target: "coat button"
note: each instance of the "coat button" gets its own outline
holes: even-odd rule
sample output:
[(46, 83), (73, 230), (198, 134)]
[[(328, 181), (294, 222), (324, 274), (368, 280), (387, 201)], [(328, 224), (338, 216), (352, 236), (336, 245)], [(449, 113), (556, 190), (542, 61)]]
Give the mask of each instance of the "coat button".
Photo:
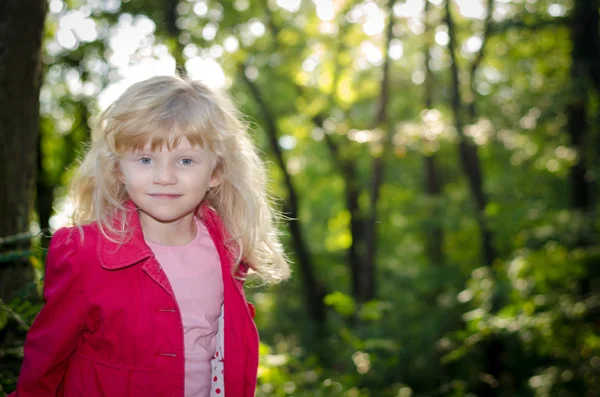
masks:
[(156, 272), (160, 272), (161, 270), (161, 266), (159, 265), (157, 265), (156, 270)]

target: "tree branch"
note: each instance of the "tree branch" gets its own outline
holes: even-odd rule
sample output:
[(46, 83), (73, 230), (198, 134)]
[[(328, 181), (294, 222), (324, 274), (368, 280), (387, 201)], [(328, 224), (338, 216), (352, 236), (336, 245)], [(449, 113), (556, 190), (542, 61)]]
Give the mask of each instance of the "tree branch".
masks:
[(377, 206), (379, 199), (384, 170), (384, 154), (391, 138), (392, 129), (388, 119), (387, 111), (389, 100), (390, 72), (391, 62), (389, 52), (393, 35), (393, 27), (394, 23), (393, 12), (393, 8), (396, 0), (389, 0), (388, 7), (389, 18), (386, 33), (386, 40), (384, 48), (384, 59), (377, 110), (373, 124), (373, 128), (377, 128), (384, 125), (387, 129), (386, 134), (382, 139), (381, 146), (381, 153), (375, 153), (373, 162), (369, 192), (370, 200), (370, 213), (366, 223), (365, 240), (365, 249), (366, 251), (365, 260), (360, 279), (362, 284), (360, 296), (362, 303), (375, 298), (376, 286), (375, 276), (376, 270), (377, 212)]
[(505, 33), (511, 29), (526, 30), (530, 30), (534, 31), (547, 28), (568, 27), (570, 23), (570, 17), (555, 17), (550, 19), (540, 18), (528, 22), (525, 17), (517, 19), (508, 19), (498, 23), (494, 23), (490, 25), (490, 35), (497, 35)]
[(283, 174), (284, 180), (289, 196), (285, 202), (284, 209), (290, 229), (293, 244), (302, 276), (305, 297), (308, 303), (310, 317), (323, 334), (326, 324), (324, 298), (326, 294), (325, 288), (315, 277), (309, 251), (303, 237), (301, 225), (298, 219), (298, 196), (290, 174), (287, 169), (281, 148), (278, 143), (278, 131), (275, 118), (255, 83), (245, 75), (245, 65), (240, 65), (240, 73), (250, 90), (256, 102), (259, 106), (265, 123), (265, 131), (268, 137), (270, 146), (275, 156), (277, 163)]
[(464, 130), (465, 123), (460, 92), (460, 85), (458, 69), (458, 64), (455, 49), (456, 42), (454, 22), (451, 13), (450, 0), (446, 0), (445, 6), (446, 12), (445, 17), (448, 28), (448, 34), (449, 38), (448, 45), (451, 61), (452, 94), (451, 105), (454, 115), (454, 122), (456, 131), (459, 137), (459, 147), (460, 163), (469, 183), (470, 190), (476, 205), (476, 215), (482, 236), (483, 256), (484, 263), (490, 266), (495, 258), (495, 251), (492, 245), (492, 236), (485, 217), (485, 209), (487, 205), (487, 198), (483, 190), (482, 183), (482, 175), (481, 168), (476, 146), (465, 137)]
[[(425, 190), (427, 195), (433, 198), (435, 204), (429, 216), (432, 222), (432, 231), (427, 230), (425, 241), (426, 250), (431, 264), (441, 265), (444, 261), (443, 252), (443, 242), (444, 238), (443, 229), (438, 221), (439, 213), (439, 207), (437, 204), (441, 195), (442, 189), (436, 163), (436, 153), (428, 155), (424, 155), (425, 183)], [(426, 71), (424, 85), (424, 105), (425, 109), (433, 109), (433, 97), (434, 75), (429, 65), (431, 57), (430, 53), (432, 40), (432, 24), (430, 23), (429, 16), (430, 1), (426, 0), (424, 10), (425, 38), (426, 44), (423, 50), (424, 56), (424, 67)]]
[(176, 62), (176, 70), (179, 76), (184, 78), (187, 76), (187, 72), (185, 68), (185, 60), (183, 54), (183, 47), (179, 40), (179, 38), (181, 31), (177, 25), (177, 8), (179, 4), (179, 0), (165, 0), (164, 8), (165, 10), (165, 23), (167, 32), (174, 43), (173, 54), (172, 54)]
[[(476, 146), (465, 137), (464, 130), (464, 120), (461, 107), (460, 84), (458, 76), (458, 67), (455, 49), (455, 29), (451, 11), (450, 0), (445, 1), (445, 17), (449, 35), (448, 48), (451, 60), (452, 94), (451, 105), (454, 115), (455, 128), (459, 137), (459, 161), (468, 180), (470, 191), (476, 205), (475, 215), (480, 229), (482, 248), (482, 258), (485, 264), (491, 267), (496, 255), (492, 245), (492, 238), (485, 214), (485, 209), (487, 201), (482, 185), (482, 174)], [(503, 371), (503, 363), (500, 357), (502, 350), (502, 344), (495, 342), (484, 346), (484, 354), (489, 358), (485, 366), (481, 371), (491, 377), (494, 382), (483, 382), (478, 385), (477, 395), (489, 397), (497, 397), (499, 393), (496, 385), (501, 380), (500, 376)]]
[(263, 8), (267, 16), (267, 24), (269, 28), (269, 32), (270, 32), (274, 43), (278, 43), (278, 37), (280, 30), (274, 20), (273, 14), (270, 8), (267, 0), (263, 0), (262, 2)]
[[(358, 297), (360, 293), (360, 270), (363, 262), (360, 247), (363, 240), (362, 236), (364, 223), (360, 213), (359, 203), (360, 189), (357, 181), (355, 165), (353, 161), (344, 158), (340, 144), (329, 134), (325, 133), (325, 142), (335, 164), (340, 171), (345, 181), (345, 197), (346, 207), (350, 215), (350, 231), (352, 240), (346, 254), (351, 274), (353, 296)], [(339, 61), (339, 55), (345, 48), (344, 36), (349, 26), (346, 24), (341, 26), (341, 30), (338, 37), (335, 59), (334, 75), (331, 89), (328, 95), (327, 103), (332, 103), (340, 76), (342, 68)], [(275, 21), (270, 9), (265, 5), (269, 29), (273, 38), (274, 43), (278, 43), (277, 35), (280, 30)], [(324, 123), (328, 109), (324, 109), (312, 118), (313, 124), (324, 130)], [(300, 97), (305, 95), (305, 90), (297, 84), (293, 83), (295, 89)], [(353, 2), (348, 2), (347, 9), (353, 6)]]
[(475, 79), (477, 71), (483, 60), (485, 55), (485, 46), (490, 36), (491, 26), (491, 19), (493, 12), (494, 0), (487, 0), (486, 15), (484, 19), (484, 26), (481, 46), (470, 68), (470, 86), (471, 94), (470, 102), (468, 106), (469, 114), (471, 118), (471, 122), (475, 120), (476, 114), (476, 98)]

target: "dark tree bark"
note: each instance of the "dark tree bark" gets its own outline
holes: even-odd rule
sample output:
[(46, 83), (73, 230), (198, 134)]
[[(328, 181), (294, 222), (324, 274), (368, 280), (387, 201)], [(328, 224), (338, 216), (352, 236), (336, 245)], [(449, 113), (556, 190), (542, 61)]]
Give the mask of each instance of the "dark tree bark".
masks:
[[(345, 191), (345, 200), (346, 208), (350, 215), (350, 231), (352, 238), (350, 245), (346, 253), (346, 260), (350, 269), (352, 297), (361, 302), (363, 298), (361, 278), (363, 274), (362, 268), (364, 261), (364, 220), (359, 208), (359, 197), (361, 189), (358, 179), (355, 165), (350, 159), (344, 158), (340, 152), (340, 147), (329, 134), (325, 134), (325, 141), (328, 148), (337, 167), (343, 176)], [(317, 126), (323, 128), (324, 119), (321, 117), (316, 117), (314, 121)]]
[(451, 75), (452, 79), (451, 96), (451, 107), (453, 111), (455, 128), (459, 137), (459, 161), (467, 178), (470, 190), (476, 206), (475, 212), (481, 235), (482, 251), (482, 255), (484, 263), (490, 266), (495, 258), (496, 254), (492, 244), (492, 233), (486, 220), (485, 211), (487, 203), (487, 198), (483, 189), (483, 177), (479, 158), (476, 146), (465, 137), (464, 128), (466, 123), (465, 118), (465, 113), (460, 92), (460, 85), (457, 60), (455, 52), (455, 44), (456, 46), (454, 24), (450, 8), (450, 0), (446, 0), (446, 23), (448, 27), (449, 42), (448, 47), (451, 59)]
[[(578, 45), (587, 45), (585, 53), (589, 76), (597, 93), (600, 94), (600, 13), (594, 12), (600, 8), (600, 0), (591, 0), (588, 2), (581, 1), (577, 3), (571, 18), (571, 25), (573, 30), (575, 28), (573, 19), (578, 19), (585, 25), (579, 25), (579, 29), (583, 29), (576, 36), (572, 33), (572, 41), (577, 37)], [(575, 55), (574, 48), (572, 55)]]
[[(50, 216), (51, 218), (54, 199), (54, 189), (55, 185), (49, 178), (44, 171), (43, 166), (43, 150), (42, 152), (43, 140), (41, 135), (38, 140), (37, 149), (37, 157), (36, 161), (37, 165), (37, 175), (35, 191), (36, 191), (35, 200), (35, 205), (40, 227), (42, 234), (46, 234), (48, 232)], [(42, 239), (42, 248), (48, 248), (49, 243), (46, 239)]]
[[(0, 177), (3, 187), (0, 197), (0, 238), (28, 231), (34, 202), (34, 189), (37, 166), (37, 147), (39, 136), (39, 100), (42, 38), (47, 5), (46, 0), (0, 0)], [(17, 261), (3, 264), (0, 268), (0, 299), (8, 299), (32, 277), (29, 261)], [(21, 249), (27, 248), (27, 241), (23, 246), (15, 247)]]
[(471, 96), (470, 101), (468, 104), (468, 110), (469, 122), (475, 122), (477, 115), (477, 107), (476, 109), (477, 100), (479, 96), (475, 87), (476, 75), (479, 68), (485, 56), (486, 44), (491, 35), (492, 29), (492, 17), (494, 2), (494, 0), (487, 0), (487, 7), (486, 5), (487, 12), (484, 21), (484, 26), (481, 47), (477, 53), (475, 58), (470, 67), (470, 90)]
[[(345, 183), (345, 193), (344, 197), (347, 209), (350, 215), (350, 230), (352, 241), (346, 252), (346, 261), (350, 268), (351, 288), (352, 296), (356, 298), (360, 295), (361, 283), (360, 278), (362, 274), (361, 268), (364, 261), (364, 220), (359, 207), (359, 197), (361, 189), (357, 180), (355, 164), (351, 160), (344, 157), (340, 148), (340, 144), (333, 139), (329, 134), (325, 134), (325, 141), (334, 163), (342, 175)], [(276, 45), (279, 41), (278, 34), (280, 30), (275, 21), (266, 1), (263, 1), (267, 22), (272, 39)], [(332, 86), (333, 88), (330, 94), (329, 102), (331, 102), (340, 75), (341, 65), (336, 62)], [(313, 118), (313, 123), (323, 130), (327, 112), (323, 111)], [(337, 55), (343, 50), (345, 29), (348, 25), (343, 25), (339, 35)], [(297, 84), (293, 85), (300, 96), (304, 94), (304, 89)]]
[(373, 128), (382, 128), (385, 132), (385, 136), (381, 139), (382, 151), (373, 158), (369, 193), (370, 203), (370, 213), (365, 226), (365, 260), (362, 269), (362, 274), (359, 279), (361, 284), (358, 293), (358, 302), (366, 302), (375, 298), (376, 290), (377, 222), (377, 205), (379, 201), (381, 186), (384, 176), (385, 155), (389, 146), (390, 136), (393, 130), (388, 115), (391, 60), (389, 54), (389, 49), (393, 36), (394, 21), (393, 16), (393, 8), (396, 0), (389, 0), (388, 7), (389, 20), (387, 26), (383, 68), (377, 110), (373, 124)]
[[(487, 197), (483, 189), (483, 178), (478, 154), (476, 146), (465, 137), (464, 129), (466, 122), (473, 122), (476, 115), (476, 100), (474, 91), (472, 102), (465, 108), (460, 92), (460, 85), (457, 60), (455, 49), (456, 43), (454, 22), (452, 17), (450, 0), (446, 0), (445, 7), (445, 15), (449, 38), (448, 48), (451, 59), (451, 76), (452, 86), (451, 107), (453, 111), (455, 128), (459, 137), (459, 155), (460, 163), (468, 181), (470, 190), (475, 203), (475, 213), (480, 228), (483, 260), (486, 265), (491, 267), (496, 254), (492, 244), (492, 233), (487, 222), (485, 214), (485, 208), (487, 204)], [(481, 369), (480, 376), (481, 382), (475, 386), (475, 391), (478, 396), (485, 397), (497, 397), (501, 392), (500, 380), (504, 370), (504, 364), (502, 356), (504, 349), (503, 341), (496, 335), (492, 335), (483, 344), (484, 364)], [(471, 73), (470, 90), (474, 87), (473, 83), (477, 69), (483, 58), (485, 42), (490, 31), (489, 25), (493, 7), (493, 0), (488, 0), (487, 7), (487, 15), (485, 20), (483, 44), (471, 67)]]
[[(334, 163), (344, 179), (344, 201), (350, 217), (350, 232), (352, 240), (346, 252), (346, 259), (350, 272), (351, 285), (350, 287), (352, 295), (356, 300), (361, 300), (363, 284), (361, 280), (365, 255), (365, 220), (359, 206), (359, 198), (361, 191), (361, 187), (358, 181), (356, 169), (353, 159), (348, 159), (342, 153), (344, 147), (330, 135), (326, 133), (324, 139)], [(338, 35), (335, 66), (331, 92), (329, 94), (328, 103), (332, 103), (334, 94), (337, 86), (342, 68), (338, 59), (340, 54), (346, 47), (344, 37), (350, 24), (342, 24)], [(267, 22), (274, 44), (279, 42), (278, 34), (280, 30), (275, 21), (266, 1), (263, 1), (267, 18)], [(330, 109), (326, 109), (313, 117), (313, 123), (318, 127), (324, 130), (324, 122)], [(304, 95), (304, 89), (297, 84), (293, 84), (299, 96)], [(346, 4), (346, 9), (339, 12), (340, 15), (345, 14), (354, 3), (350, 2)]]
[[(245, 75), (245, 65), (241, 65), (240, 74), (248, 86), (262, 113), (270, 146), (279, 167), (283, 175), (288, 194), (284, 206), (283, 211), (287, 219), (295, 255), (300, 270), (304, 299), (308, 307), (307, 312), (313, 326), (314, 334), (310, 336), (312, 348), (317, 354), (321, 362), (329, 362), (330, 358), (325, 345), (326, 336), (328, 335), (327, 310), (324, 300), (328, 292), (326, 287), (315, 273), (314, 265), (309, 248), (306, 242), (299, 217), (299, 201), (297, 191), (291, 176), (288, 172), (284, 157), (278, 142), (279, 134), (275, 118), (272, 112), (257, 86)], [(263, 7), (266, 17), (268, 29), (273, 43), (273, 49), (279, 51), (279, 30), (267, 1), (263, 1)], [(302, 93), (302, 87), (294, 83), (294, 85), (300, 96)], [(272, 73), (278, 74), (275, 68)]]
[(324, 287), (315, 276), (309, 251), (304, 239), (301, 224), (298, 219), (299, 207), (298, 194), (286, 166), (282, 151), (278, 143), (278, 131), (275, 119), (272, 113), (258, 88), (246, 75), (242, 65), (240, 74), (248, 86), (254, 98), (261, 109), (270, 146), (279, 167), (284, 177), (284, 181), (288, 192), (283, 211), (288, 220), (293, 245), (302, 280), (305, 298), (307, 302), (309, 315), (314, 324), (320, 337), (326, 334), (326, 313), (324, 299), (326, 292)]
[(596, 0), (575, 0), (570, 22), (572, 46), (571, 56), (572, 60), (570, 72), (572, 88), (570, 100), (567, 106), (567, 128), (570, 135), (572, 147), (577, 151), (579, 158), (577, 164), (571, 168), (570, 176), (571, 188), (571, 208), (579, 210), (589, 210), (592, 206), (592, 181), (587, 176), (589, 169), (589, 130), (590, 126), (587, 111), (589, 92), (588, 86), (591, 82), (600, 93), (600, 59), (600, 32), (599, 27), (600, 19), (599, 14), (600, 2)]
[[(346, 146), (337, 140), (330, 134), (325, 134), (324, 140), (334, 163), (344, 179), (344, 199), (346, 208), (350, 216), (350, 226), (351, 242), (345, 254), (345, 259), (350, 271), (351, 284), (350, 288), (352, 297), (358, 301), (364, 301), (365, 294), (361, 291), (365, 284), (361, 279), (364, 274), (364, 267), (366, 251), (365, 242), (365, 219), (360, 209), (359, 199), (362, 189), (358, 177), (354, 160), (343, 154)], [(332, 104), (342, 70), (340, 55), (346, 48), (345, 37), (350, 24), (342, 24), (340, 28), (339, 37), (334, 57), (335, 61), (333, 81), (327, 102)], [(326, 109), (313, 118), (314, 125), (324, 130), (324, 122), (330, 109)], [(295, 85), (298, 92), (301, 96), (303, 92), (302, 87)], [(345, 14), (348, 10), (342, 10), (339, 14)], [(349, 2), (345, 7), (350, 7), (353, 2)]]
[(165, 0), (165, 19), (166, 29), (171, 38), (174, 42), (174, 47), (172, 51), (172, 54), (176, 62), (176, 70), (179, 76), (183, 77), (187, 77), (187, 72), (185, 68), (185, 60), (183, 54), (183, 46), (180, 41), (181, 30), (177, 24), (178, 13), (177, 8), (179, 4), (179, 0)]
[[(433, 225), (425, 239), (426, 249), (431, 264), (440, 265), (444, 263), (443, 250), (443, 245), (444, 237), (443, 230), (437, 219), (439, 210), (436, 204), (433, 213), (429, 215)], [(429, 13), (430, 1), (426, 0), (424, 9), (425, 21), (425, 28), (426, 44), (424, 50), (424, 66), (426, 71), (424, 85), (424, 103), (425, 109), (433, 109), (433, 94), (434, 76), (429, 65), (431, 57), (430, 52), (430, 44), (432, 27), (429, 21)], [(426, 194), (432, 198), (434, 202), (438, 202), (441, 197), (442, 188), (436, 164), (436, 154), (424, 155), (425, 183)]]
[[(363, 267), (365, 262), (365, 220), (359, 206), (359, 198), (361, 191), (361, 187), (358, 181), (356, 169), (354, 162), (343, 155), (343, 146), (330, 135), (326, 133), (324, 139), (334, 163), (344, 179), (344, 197), (346, 208), (350, 215), (350, 232), (352, 240), (346, 252), (346, 262), (349, 268), (351, 283), (350, 289), (353, 297), (359, 301), (365, 300), (361, 296), (366, 295), (360, 290), (364, 287), (364, 283), (361, 279), (364, 273)], [(274, 17), (266, 1), (263, 1), (269, 32), (276, 46), (279, 42), (279, 34), (280, 29), (275, 22)], [(344, 37), (349, 24), (341, 24), (340, 29), (338, 43), (335, 59), (337, 60), (339, 55), (345, 48)], [(336, 62), (332, 86), (332, 90), (329, 95), (328, 102), (331, 103), (337, 86), (341, 70), (340, 62)], [(324, 130), (324, 122), (327, 116), (328, 108), (313, 117), (313, 123), (318, 127)], [(293, 84), (299, 96), (304, 95), (304, 89), (297, 84)], [(345, 7), (351, 7), (353, 2), (349, 2)], [(341, 10), (339, 14), (343, 14), (348, 10)]]
[[(570, 24), (572, 46), (570, 75), (571, 79), (571, 91), (569, 100), (566, 107), (567, 119), (567, 129), (570, 136), (571, 144), (578, 154), (578, 162), (570, 169), (570, 207), (574, 210), (584, 213), (591, 213), (597, 204), (597, 191), (592, 179), (587, 177), (590, 170), (594, 165), (591, 159), (597, 160), (600, 155), (598, 144), (593, 144), (594, 140), (592, 122), (588, 115), (588, 108), (594, 89), (596, 96), (600, 94), (600, 0), (575, 0), (571, 15)], [(597, 263), (590, 259), (587, 263), (587, 272), (578, 281), (578, 290), (582, 300), (591, 299), (594, 292), (594, 283), (598, 276)], [(600, 307), (594, 306), (586, 313), (586, 322), (600, 324)], [(578, 239), (578, 245), (589, 249), (593, 242), (588, 236), (580, 235)], [(598, 143), (598, 137), (594, 138)]]

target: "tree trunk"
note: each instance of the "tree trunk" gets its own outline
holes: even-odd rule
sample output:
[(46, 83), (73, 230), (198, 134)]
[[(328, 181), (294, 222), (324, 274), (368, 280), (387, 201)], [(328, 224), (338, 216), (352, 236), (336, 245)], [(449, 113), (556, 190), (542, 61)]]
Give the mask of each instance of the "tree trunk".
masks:
[(179, 0), (165, 0), (165, 22), (167, 31), (173, 41), (172, 45), (173, 45), (171, 52), (176, 62), (176, 70), (179, 76), (185, 78), (187, 77), (187, 72), (185, 68), (185, 59), (183, 53), (183, 46), (180, 41), (181, 30), (177, 24), (178, 13), (177, 8), (179, 4)]
[[(355, 164), (348, 159), (343, 157), (341, 153), (340, 146), (329, 134), (325, 134), (324, 140), (336, 166), (342, 175), (344, 180), (344, 199), (350, 218), (350, 226), (351, 242), (345, 254), (345, 261), (349, 265), (351, 285), (350, 286), (352, 297), (358, 301), (361, 301), (360, 297), (362, 287), (360, 278), (363, 273), (362, 268), (364, 253), (364, 220), (359, 208), (359, 198), (361, 190), (357, 180), (357, 174)], [(324, 115), (320, 114), (313, 118), (314, 124), (323, 130), (324, 127)]]
[(492, 234), (485, 217), (485, 209), (487, 205), (487, 198), (483, 190), (483, 180), (481, 168), (476, 146), (466, 138), (464, 133), (465, 121), (464, 115), (465, 113), (460, 93), (460, 84), (458, 76), (458, 69), (457, 60), (455, 52), (455, 36), (453, 20), (451, 16), (450, 5), (450, 0), (446, 0), (446, 21), (448, 28), (449, 41), (448, 46), (451, 59), (452, 91), (451, 100), (451, 105), (454, 115), (454, 122), (457, 133), (459, 137), (459, 161), (467, 178), (470, 190), (476, 206), (475, 211), (481, 234), (482, 252), (482, 256), (483, 262), (490, 267), (495, 258), (496, 254), (492, 244)]
[[(450, 0), (446, 0), (445, 7), (445, 16), (449, 37), (448, 48), (451, 59), (451, 82), (452, 86), (451, 107), (453, 111), (455, 128), (459, 137), (459, 158), (463, 171), (467, 177), (471, 194), (475, 202), (475, 215), (480, 228), (482, 248), (482, 259), (485, 265), (491, 267), (496, 255), (492, 243), (492, 234), (487, 222), (485, 214), (485, 208), (487, 204), (487, 198), (483, 189), (483, 178), (480, 163), (476, 146), (465, 137), (464, 131), (466, 116), (475, 117), (475, 100), (465, 109), (460, 93), (460, 85), (456, 52), (455, 29), (451, 11)], [(484, 341), (483, 352), (485, 362), (480, 373), (481, 382), (474, 387), (477, 395), (481, 397), (495, 397), (501, 394), (501, 387), (499, 380), (504, 370), (504, 364), (502, 356), (504, 349), (503, 342), (494, 335)], [(475, 72), (483, 56), (483, 45), (480, 53), (473, 64), (471, 70), (471, 87), (475, 76)], [(488, 14), (486, 21), (485, 35), (489, 33), (489, 22), (494, 1), (488, 0)], [(484, 44), (487, 37), (484, 36)]]
[[(46, 0), (0, 0), (0, 179), (3, 185), (3, 191), (0, 195), (0, 238), (26, 232), (29, 228), (34, 201), (34, 190), (37, 166), (36, 160), (39, 135), (39, 101), (42, 37), (47, 6)], [(7, 300), (32, 277), (29, 261), (22, 260), (2, 264), (0, 268), (0, 298)], [(17, 247), (0, 247), (4, 250), (8, 248), (27, 249), (28, 243)]]
[(319, 337), (326, 335), (326, 313), (324, 301), (326, 289), (315, 276), (312, 262), (308, 248), (303, 236), (301, 224), (298, 220), (299, 205), (298, 194), (286, 166), (285, 160), (278, 142), (278, 133), (275, 119), (262, 95), (254, 83), (245, 75), (244, 66), (241, 66), (240, 74), (248, 86), (262, 113), (270, 146), (279, 167), (284, 177), (284, 182), (288, 192), (288, 196), (285, 201), (284, 213), (288, 220), (292, 242), (301, 274), (305, 298), (307, 303), (309, 316), (313, 323)]
[[(49, 226), (49, 221), (52, 214), (52, 210), (54, 199), (54, 185), (48, 175), (44, 172), (43, 165), (43, 150), (42, 152), (43, 140), (41, 135), (38, 140), (37, 149), (37, 157), (36, 161), (37, 165), (37, 172), (35, 203), (36, 210), (40, 227), (43, 234), (47, 234)], [(42, 247), (43, 249), (48, 247), (49, 243), (48, 239), (42, 238)]]
[[(570, 136), (571, 144), (579, 156), (578, 161), (570, 170), (570, 180), (571, 188), (570, 207), (578, 212), (588, 213), (594, 209), (597, 201), (592, 180), (586, 176), (594, 166), (591, 160), (596, 159), (600, 156), (598, 144), (594, 145), (593, 129), (588, 114), (588, 105), (590, 101), (590, 90), (589, 85), (596, 91), (596, 95), (600, 95), (600, 25), (599, 0), (575, 0), (571, 16), (571, 37), (572, 43), (570, 76), (571, 80), (571, 91), (569, 101), (566, 106), (567, 120), (567, 129)], [(578, 292), (581, 300), (591, 299), (594, 293), (595, 280), (598, 276), (597, 263), (593, 259), (587, 261), (587, 271), (578, 281)], [(600, 324), (600, 309), (597, 305), (592, 307), (587, 311), (585, 321), (596, 324)], [(589, 249), (593, 242), (588, 236), (580, 235), (578, 241), (579, 247)], [(596, 143), (599, 138), (595, 137)]]
[(596, 0), (575, 0), (571, 18), (572, 62), (570, 71), (572, 88), (570, 101), (567, 106), (567, 128), (570, 135), (572, 147), (576, 150), (579, 156), (578, 162), (571, 169), (570, 175), (571, 187), (571, 208), (579, 210), (589, 210), (592, 206), (592, 186), (591, 179), (587, 177), (590, 165), (588, 161), (589, 157), (589, 123), (587, 111), (589, 93), (588, 85), (591, 81), (599, 90), (600, 86), (599, 76), (593, 73), (598, 71), (598, 60), (600, 35), (599, 28), (599, 12), (600, 2)]
[(388, 113), (391, 60), (389, 54), (389, 49), (393, 36), (393, 27), (394, 23), (393, 8), (396, 0), (389, 0), (388, 7), (389, 18), (387, 28), (383, 67), (377, 111), (373, 124), (373, 128), (381, 127), (386, 133), (381, 142), (382, 147), (381, 152), (374, 154), (369, 193), (370, 201), (370, 213), (366, 223), (365, 242), (365, 259), (360, 280), (361, 284), (358, 297), (360, 302), (366, 302), (375, 298), (376, 292), (376, 285), (377, 229), (377, 206), (383, 181), (385, 155), (389, 147), (390, 136), (394, 133), (388, 117)]
[[(313, 344), (322, 362), (328, 362), (329, 356), (324, 342), (328, 333), (327, 324), (327, 312), (324, 300), (327, 294), (327, 288), (318, 278), (315, 272), (313, 260), (302, 229), (302, 224), (299, 220), (299, 201), (297, 191), (287, 168), (284, 157), (278, 142), (278, 130), (275, 118), (270, 108), (255, 84), (245, 75), (245, 65), (241, 65), (240, 74), (242, 78), (248, 86), (262, 113), (265, 123), (265, 128), (271, 148), (283, 175), (288, 194), (283, 211), (287, 218), (292, 242), (300, 271), (303, 291), (309, 317), (312, 323), (315, 338), (311, 334), (309, 338), (314, 339)], [(263, 2), (270, 34), (273, 40), (274, 52), (278, 51), (278, 38), (279, 28), (274, 21), (267, 1)], [(303, 88), (295, 84), (296, 89), (300, 95)]]
[[(352, 240), (346, 254), (346, 262), (350, 265), (352, 282), (351, 281), (352, 291), (352, 296), (359, 302), (363, 301), (362, 284), (360, 279), (363, 273), (362, 269), (364, 261), (363, 260), (365, 251), (364, 246), (364, 220), (359, 207), (359, 199), (361, 188), (356, 176), (357, 174), (355, 164), (345, 159), (342, 172), (345, 180), (345, 197), (346, 207), (350, 215), (350, 229)], [(327, 144), (332, 142), (331, 137), (327, 136)]]
[[(444, 233), (439, 221), (439, 207), (438, 203), (441, 197), (442, 189), (436, 165), (436, 154), (424, 155), (425, 181), (426, 194), (431, 198), (434, 203), (434, 209), (429, 215), (432, 226), (425, 239), (425, 248), (431, 264), (440, 265), (444, 263), (443, 250)], [(425, 29), (426, 43), (424, 51), (424, 66), (426, 71), (424, 85), (424, 103), (425, 109), (433, 109), (433, 93), (434, 77), (429, 65), (431, 57), (430, 52), (431, 33), (432, 29), (429, 19), (429, 11), (430, 1), (426, 0), (424, 9), (425, 21)]]

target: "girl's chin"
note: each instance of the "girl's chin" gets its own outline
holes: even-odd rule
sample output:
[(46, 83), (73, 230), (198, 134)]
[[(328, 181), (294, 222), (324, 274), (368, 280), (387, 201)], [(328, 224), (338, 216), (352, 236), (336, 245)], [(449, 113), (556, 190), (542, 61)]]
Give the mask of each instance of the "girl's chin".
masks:
[(192, 218), (196, 212), (194, 208), (193, 210), (182, 213), (163, 213), (155, 211), (149, 212), (144, 211), (140, 209), (140, 218), (146, 218), (147, 221), (152, 221), (164, 224), (176, 223), (186, 219), (188, 217)]

